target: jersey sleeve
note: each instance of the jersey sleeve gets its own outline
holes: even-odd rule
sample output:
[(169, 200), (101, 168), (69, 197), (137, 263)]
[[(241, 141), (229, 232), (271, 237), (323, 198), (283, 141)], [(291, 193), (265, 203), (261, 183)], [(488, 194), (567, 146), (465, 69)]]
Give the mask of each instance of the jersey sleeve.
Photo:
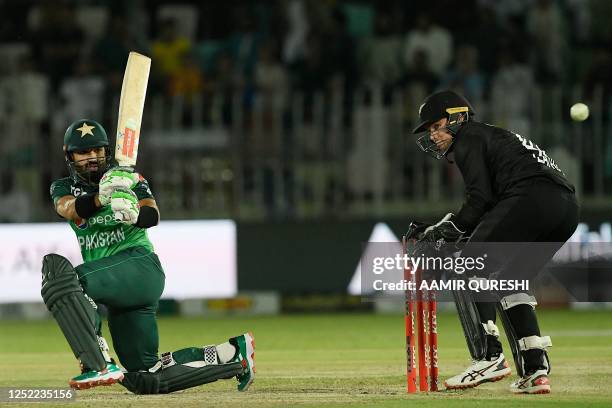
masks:
[(154, 199), (154, 197), (147, 181), (141, 174), (140, 176), (140, 180), (137, 184), (133, 189), (134, 192), (139, 200), (145, 199), (148, 198)]
[(50, 194), (54, 205), (56, 204), (58, 199), (64, 196), (72, 195), (71, 184), (69, 180), (65, 179), (61, 179), (54, 181), (51, 185), (50, 190)]
[(486, 144), (483, 135), (476, 133), (460, 135), (462, 139), (455, 150), (455, 159), (464, 179), (466, 191), (466, 197), (464, 203), (454, 219), (459, 228), (468, 231), (472, 231), (477, 225), (482, 217), (491, 207), (494, 201), (492, 189), (492, 183), (486, 161)]

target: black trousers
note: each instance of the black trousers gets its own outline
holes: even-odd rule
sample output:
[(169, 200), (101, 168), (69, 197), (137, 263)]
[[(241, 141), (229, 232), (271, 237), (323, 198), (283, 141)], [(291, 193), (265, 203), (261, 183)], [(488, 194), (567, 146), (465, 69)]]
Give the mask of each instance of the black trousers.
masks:
[[(573, 233), (577, 227), (579, 216), (579, 209), (574, 193), (544, 177), (522, 180), (519, 185), (514, 186), (515, 193), (499, 201), (496, 206), (485, 215), (474, 231), (468, 244), (462, 252), (462, 256), (481, 256), (484, 250), (488, 255), (485, 271), (485, 275), (495, 273), (499, 279), (532, 279), (546, 264)], [(519, 305), (508, 310), (508, 315), (518, 339), (534, 335), (541, 336), (535, 312), (530, 305)], [(496, 307), (495, 299), (508, 293), (484, 294), (491, 298), (475, 302), (483, 324), (489, 320), (496, 321)], [(543, 352), (539, 350), (528, 350), (524, 354), (526, 374), (544, 368)], [(488, 355), (494, 355), (501, 351), (501, 343), (496, 339), (489, 348)]]
[(574, 193), (544, 177), (525, 179), (512, 189), (514, 193), (498, 202), (482, 219), (471, 235), (470, 241), (462, 252), (462, 256), (480, 256), (485, 251), (488, 256), (483, 277), (494, 273), (504, 278), (530, 278), (537, 274), (571, 236), (577, 227), (579, 216), (579, 209)]

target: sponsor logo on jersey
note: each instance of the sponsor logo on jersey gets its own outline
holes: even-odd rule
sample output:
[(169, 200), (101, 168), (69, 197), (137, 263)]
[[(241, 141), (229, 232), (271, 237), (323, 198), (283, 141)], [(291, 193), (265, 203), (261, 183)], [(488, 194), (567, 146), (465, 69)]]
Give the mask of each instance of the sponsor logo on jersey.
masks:
[(117, 224), (114, 218), (113, 214), (106, 214), (104, 215), (99, 215), (91, 217), (88, 219), (88, 223), (93, 226), (94, 225), (113, 225)]
[(122, 228), (120, 228), (110, 231), (99, 231), (92, 234), (78, 237), (79, 244), (83, 250), (91, 250), (109, 246), (116, 244), (125, 240), (125, 234)]

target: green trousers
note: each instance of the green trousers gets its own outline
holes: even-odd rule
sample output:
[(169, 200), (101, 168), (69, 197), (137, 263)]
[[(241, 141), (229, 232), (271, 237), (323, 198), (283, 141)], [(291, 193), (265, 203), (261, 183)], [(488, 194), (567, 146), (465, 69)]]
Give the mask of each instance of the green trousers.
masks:
[(97, 303), (105, 305), (108, 310), (108, 322), (114, 348), (121, 365), (129, 371), (145, 370), (155, 365), (158, 359), (159, 338), (156, 317), (158, 302), (164, 288), (165, 276), (157, 255), (142, 247), (134, 247), (108, 257), (79, 265), (76, 270), (85, 293)]

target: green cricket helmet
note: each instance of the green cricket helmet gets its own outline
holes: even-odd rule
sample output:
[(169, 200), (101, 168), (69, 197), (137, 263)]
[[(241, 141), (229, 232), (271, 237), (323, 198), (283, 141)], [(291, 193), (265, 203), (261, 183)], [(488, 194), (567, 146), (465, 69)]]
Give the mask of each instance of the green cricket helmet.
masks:
[[(71, 124), (67, 129), (64, 135), (64, 143), (63, 148), (66, 162), (71, 176), (76, 182), (79, 181), (92, 186), (98, 184), (102, 176), (110, 166), (111, 161), (108, 137), (105, 130), (99, 122), (89, 119), (79, 119)], [(93, 157), (78, 161), (74, 160), (74, 153), (85, 153), (99, 147), (104, 147), (104, 156)]]

